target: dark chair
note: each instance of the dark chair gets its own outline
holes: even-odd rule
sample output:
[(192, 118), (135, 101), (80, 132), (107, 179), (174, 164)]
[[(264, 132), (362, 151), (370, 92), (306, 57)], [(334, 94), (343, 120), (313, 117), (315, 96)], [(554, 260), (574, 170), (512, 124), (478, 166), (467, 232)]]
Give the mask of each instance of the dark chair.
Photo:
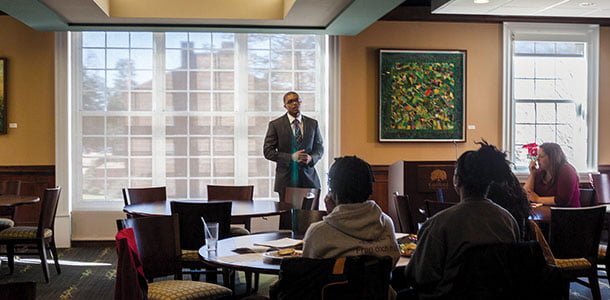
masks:
[[(283, 196), (285, 198), (280, 200), (283, 202), (292, 204), (292, 208), (307, 210), (318, 210), (319, 205), (320, 189), (314, 188), (308, 188), (286, 187)], [(280, 215), (279, 226), (280, 229), (291, 229), (291, 217), (289, 213), (285, 213)]]
[[(319, 207), (320, 189), (316, 188), (307, 188), (289, 187), (285, 187), (284, 198), (280, 201), (293, 204), (293, 208), (297, 208), (309, 210), (318, 210)], [(308, 205), (303, 203), (305, 199), (311, 200), (310, 205)]]
[(0, 284), (0, 299), (9, 300), (36, 300), (36, 282), (11, 282), (9, 283)]
[(295, 236), (303, 236), (311, 224), (320, 221), (327, 215), (326, 211), (313, 210), (291, 209), (292, 223), (292, 231)]
[[(9, 180), (5, 181), (0, 181), (0, 195), (20, 195), (21, 187), (21, 180)], [(0, 220), (0, 230), (13, 226), (6, 226), (11, 223), (14, 217), (14, 213), (15, 207), (0, 207), (0, 216), (2, 217)]]
[[(417, 233), (417, 224), (411, 224), (412, 219), (409, 204), (409, 197), (406, 195), (401, 195), (395, 194), (393, 197), (394, 204), (396, 212), (397, 226), (394, 226), (402, 233)], [(412, 225), (414, 229), (412, 231)]]
[(57, 274), (61, 274), (60, 266), (58, 262), (57, 251), (54, 236), (54, 222), (60, 195), (60, 187), (45, 189), (44, 196), (42, 200), (40, 213), (37, 227), (25, 226), (17, 226), (0, 231), (0, 244), (6, 245), (8, 259), (10, 272), (12, 274), (14, 270), (14, 265), (15, 245), (28, 244), (35, 244), (38, 252), (19, 253), (22, 254), (37, 254), (40, 256), (41, 264), (46, 282), (49, 282), (49, 273), (47, 261), (47, 250), (50, 250), (52, 257), (53, 257)]
[[(208, 201), (222, 201), (226, 200), (239, 201), (253, 201), (254, 185), (240, 186), (207, 185)], [(232, 226), (231, 231), (233, 236), (249, 234), (250, 229), (250, 218), (246, 217), (242, 218), (232, 218), (232, 224), (243, 224), (246, 230), (240, 227)]]
[(3, 194), (10, 195), (20, 195), (21, 185), (21, 181), (19, 180), (6, 180), (8, 181), (4, 181), (0, 182), (0, 195), (5, 195)]
[(144, 203), (165, 202), (167, 198), (166, 187), (161, 187), (134, 188), (124, 188), (122, 189), (124, 201), (125, 205)]
[[(212, 283), (189, 281), (182, 281), (182, 276), (178, 260), (180, 249), (179, 218), (176, 214), (172, 216), (162, 216), (135, 218), (116, 221), (119, 232), (117, 238), (119, 262), (116, 270), (132, 270), (132, 274), (137, 271), (137, 266), (141, 264), (144, 276), (149, 283), (139, 281), (133, 276), (126, 278), (134, 280), (131, 289), (140, 288), (149, 299), (230, 299), (233, 292), (229, 289)], [(117, 271), (117, 284), (122, 284), (115, 290), (115, 296), (127, 294), (127, 281)], [(122, 231), (126, 228), (132, 228), (136, 249), (129, 247), (129, 231)], [(128, 257), (123, 251), (131, 251), (131, 257), (138, 258), (130, 268), (130, 261), (121, 258)], [(175, 280), (166, 280), (153, 282), (154, 278), (164, 277), (173, 275)]]
[(426, 212), (427, 219), (428, 218), (430, 218), (439, 212), (452, 206), (456, 204), (457, 203), (449, 202), (444, 202), (428, 200), (425, 200)]
[[(589, 174), (590, 183), (594, 189), (595, 195), (594, 199), (595, 201), (594, 205), (610, 205), (610, 179), (608, 174), (601, 173), (603, 174)], [(598, 252), (598, 262), (604, 265), (604, 269), (606, 273), (606, 278), (610, 281), (610, 259), (607, 255), (607, 247), (608, 243), (607, 239), (610, 234), (610, 228), (608, 219), (606, 219), (604, 224), (605, 238), (604, 242), (600, 242), (600, 246)], [(582, 193), (581, 195), (581, 204), (582, 202)]]
[(519, 243), (504, 243), (473, 246), (465, 251), (461, 259), (462, 263), (448, 299), (557, 299), (561, 297), (560, 291), (562, 280), (558, 270), (547, 264), (540, 246), (536, 241)]
[(361, 256), (352, 256), (333, 259), (321, 259), (301, 258), (285, 259), (281, 261), (279, 279), (276, 292), (270, 292), (271, 299), (346, 299), (387, 300), (392, 262), (391, 257)]
[[(181, 250), (180, 261), (182, 268), (190, 269), (190, 272), (182, 272), (190, 274), (193, 280), (199, 281), (199, 274), (203, 273), (207, 274), (207, 282), (216, 282), (216, 275), (219, 273), (216, 268), (211, 267), (200, 259), (198, 252), (199, 248), (205, 245), (205, 236), (202, 218), (207, 222), (217, 222), (219, 225), (219, 234), (218, 238), (222, 239), (230, 237), (230, 227), (232, 202), (228, 201), (219, 201), (203, 203), (171, 201), (170, 205), (172, 214), (178, 214), (180, 222), (180, 241)], [(201, 272), (202, 268), (206, 270)]]
[[(601, 299), (597, 271), (597, 261), (600, 238), (603, 224), (606, 214), (606, 206), (594, 206), (596, 207), (574, 208), (569, 208), (551, 207), (551, 221), (549, 235), (549, 244), (552, 252), (555, 258), (555, 265), (561, 269), (562, 276), (565, 280), (564, 289), (565, 295), (569, 295), (569, 281), (575, 281), (584, 285), (590, 288), (594, 299)], [(588, 277), (588, 283), (578, 279), (578, 277)]]

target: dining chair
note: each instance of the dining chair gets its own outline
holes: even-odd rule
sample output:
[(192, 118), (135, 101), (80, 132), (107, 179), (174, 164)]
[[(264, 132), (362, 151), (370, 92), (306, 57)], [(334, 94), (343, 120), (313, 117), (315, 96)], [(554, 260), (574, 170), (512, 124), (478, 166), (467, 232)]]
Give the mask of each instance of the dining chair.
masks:
[[(590, 288), (594, 299), (601, 299), (597, 271), (597, 262), (600, 237), (604, 220), (606, 216), (606, 206), (595, 206), (593, 207), (575, 208), (551, 207), (551, 222), (549, 232), (549, 245), (555, 260), (552, 264), (556, 265), (560, 270), (565, 281), (563, 290), (566, 296), (569, 294), (569, 281), (575, 281)], [(588, 282), (581, 281), (577, 277), (588, 277)]]
[(21, 187), (21, 181), (19, 180), (6, 180), (1, 182), (0, 183), (0, 195), (20, 195)]
[[(146, 217), (117, 220), (117, 227), (119, 231), (116, 236), (118, 257), (115, 295), (125, 295), (134, 291), (127, 290), (138, 288), (149, 300), (158, 299), (231, 299), (232, 291), (225, 287), (211, 283), (194, 281), (183, 281), (178, 259), (180, 251), (179, 216), (173, 215), (171, 216), (162, 216)], [(175, 280), (154, 281), (155, 278), (173, 276)], [(146, 280), (137, 280), (137, 274), (141, 274)], [(130, 288), (128, 285), (129, 280), (133, 281)], [(137, 270), (140, 265), (142, 270)], [(123, 299), (129, 299), (126, 295)]]
[[(200, 202), (187, 202), (173, 201), (170, 203), (171, 213), (179, 215), (180, 241), (181, 254), (179, 259), (183, 272), (192, 275), (191, 276), (192, 280), (199, 281), (199, 275), (202, 273), (206, 274), (206, 281), (216, 283), (216, 276), (220, 273), (217, 268), (212, 267), (201, 260), (197, 251), (205, 244), (205, 237), (204, 226), (202, 218), (207, 222), (217, 222), (219, 225), (219, 232), (218, 239), (224, 239), (230, 237), (230, 229), (232, 202), (228, 201)], [(190, 271), (185, 272), (184, 269), (189, 269)]]
[[(20, 195), (21, 187), (21, 180), (6, 180), (0, 182), (0, 195)], [(3, 227), (6, 228), (5, 226), (11, 222), (8, 222), (14, 218), (14, 207), (0, 207), (0, 216), (3, 218), (0, 218), (0, 231)], [(11, 219), (8, 221), (4, 219)]]
[(36, 283), (30, 281), (28, 282), (12, 282), (0, 284), (0, 299), (11, 300), (36, 300)]
[(54, 236), (54, 227), (55, 217), (59, 200), (61, 187), (46, 188), (42, 200), (40, 213), (37, 227), (31, 226), (16, 226), (0, 231), (0, 244), (6, 245), (10, 273), (12, 274), (14, 270), (15, 245), (28, 244), (35, 244), (38, 252), (28, 252), (19, 254), (37, 254), (40, 256), (41, 264), (46, 282), (49, 283), (49, 272), (47, 260), (47, 250), (50, 250), (52, 257), (54, 261), (57, 274), (61, 273)]
[(547, 264), (540, 244), (534, 240), (529, 242), (487, 244), (472, 246), (463, 252), (459, 270), (447, 299), (558, 299), (562, 297), (560, 293), (562, 282), (559, 270)]
[(428, 200), (425, 200), (426, 212), (427, 219), (428, 218), (430, 218), (441, 211), (451, 207), (457, 203), (449, 202), (444, 202)]
[[(318, 210), (319, 205), (320, 189), (316, 188), (306, 188), (290, 187), (286, 187), (283, 195), (283, 199), (280, 199), (282, 202), (291, 204), (292, 208), (308, 210)], [(279, 225), (279, 229), (291, 229), (291, 217), (290, 213), (285, 213), (280, 215)]]
[(304, 236), (304, 235), (311, 224), (320, 221), (327, 215), (327, 211), (297, 209), (293, 208), (291, 211), (292, 225), (292, 231), (295, 236)]
[[(227, 200), (238, 201), (253, 201), (253, 195), (254, 187), (253, 185), (241, 186), (217, 185), (207, 185), (208, 201), (223, 201)], [(250, 234), (251, 222), (249, 217), (245, 217), (241, 218), (232, 218), (232, 224), (243, 224), (244, 228), (237, 226), (231, 226), (231, 234), (234, 236)]]
[(580, 200), (581, 207), (585, 207), (598, 205), (596, 202), (596, 198), (595, 189), (589, 188), (579, 188)]
[[(595, 196), (595, 205), (610, 205), (610, 178), (608, 174), (602, 173), (596, 174), (590, 173), (589, 175), (590, 183), (594, 190)], [(604, 241), (600, 241), (600, 245), (598, 251), (598, 262), (604, 266), (604, 270), (606, 274), (604, 277), (610, 282), (610, 258), (607, 253), (608, 243), (607, 239), (610, 234), (610, 225), (609, 227), (610, 220), (606, 217), (604, 224), (603, 230), (606, 234), (605, 235), (606, 239)], [(582, 194), (581, 196), (581, 204), (582, 202)]]
[(392, 198), (394, 204), (396, 217), (396, 222), (395, 227), (397, 230), (397, 232), (406, 233), (410, 232), (411, 225), (410, 224), (412, 217), (410, 216), (409, 203), (409, 199), (408, 195), (400, 195), (397, 193), (395, 193)]
[(386, 256), (382, 257), (364, 255), (325, 259), (299, 258), (283, 259), (280, 265), (280, 273), (276, 291), (270, 291), (271, 299), (351, 299), (388, 300), (388, 295), (391, 270), (393, 266), (391, 258)]
[(397, 215), (400, 220), (401, 228), (402, 232), (406, 233), (410, 233), (417, 234), (419, 227), (419, 223), (425, 221), (425, 215), (422, 214), (422, 209), (418, 206), (416, 202), (407, 195), (396, 195), (396, 199)]
[(124, 202), (125, 205), (138, 204), (142, 203), (165, 202), (167, 198), (166, 187), (162, 186), (163, 187), (139, 187), (123, 188), (122, 190)]

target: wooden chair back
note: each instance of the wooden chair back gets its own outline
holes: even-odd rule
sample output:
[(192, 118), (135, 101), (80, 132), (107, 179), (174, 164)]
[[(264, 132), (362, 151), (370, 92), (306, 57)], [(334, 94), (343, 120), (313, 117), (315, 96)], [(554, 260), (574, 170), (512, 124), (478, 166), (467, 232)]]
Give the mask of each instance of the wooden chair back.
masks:
[(609, 175), (604, 173), (598, 174), (589, 174), (590, 181), (595, 191), (595, 205), (606, 205), (610, 204), (610, 179)]
[(155, 278), (165, 276), (174, 275), (175, 278), (180, 279), (181, 275), (177, 258), (181, 254), (180, 247), (179, 218), (176, 214), (171, 216), (159, 216), (136, 218), (117, 220), (117, 226), (119, 230), (126, 228), (132, 228), (145, 274), (150, 283)]
[(420, 211), (420, 207), (415, 202), (410, 199), (408, 195), (396, 195), (396, 208), (397, 216), (400, 220), (401, 232), (406, 233), (411, 233), (416, 234), (419, 228), (418, 223), (418, 216), (424, 217)]
[(395, 194), (392, 199), (394, 203), (395, 211), (395, 223), (396, 221), (395, 227), (398, 232), (405, 233), (410, 232), (411, 224), (410, 225), (411, 219), (408, 203), (409, 199), (408, 195), (401, 195)]
[(20, 195), (21, 187), (21, 181), (19, 180), (9, 180), (5, 181), (1, 181), (0, 184), (0, 195)]
[(207, 185), (207, 192), (209, 201), (225, 200), (233, 200), (252, 201), (253, 197), (254, 185), (240, 186), (211, 185)]
[(126, 205), (144, 203), (165, 202), (167, 198), (166, 187), (165, 186), (161, 187), (157, 187), (135, 188), (123, 188), (122, 193), (123, 191), (124, 204)]
[(295, 258), (282, 260), (280, 267), (280, 274), (277, 286), (277, 299), (281, 300), (288, 299), (353, 299), (384, 300), (388, 299), (389, 284), (392, 265), (391, 257), (380, 257), (363, 255), (337, 258), (318, 259), (308, 258)]
[(551, 222), (549, 232), (549, 244), (555, 258), (563, 259), (572, 258), (587, 258), (594, 266), (597, 259), (601, 232), (606, 214), (606, 206), (595, 206), (593, 207), (572, 208), (556, 207), (551, 207)]
[(231, 214), (232, 202), (228, 201), (217, 201), (204, 203), (186, 202), (173, 201), (170, 203), (172, 215), (176, 213), (179, 217), (180, 239), (181, 249), (188, 250), (198, 250), (201, 246), (205, 245), (205, 231), (202, 217), (208, 222), (217, 222), (219, 225), (219, 239), (229, 238), (230, 234)]
[(316, 188), (307, 188), (289, 187), (285, 187), (284, 198), (280, 201), (292, 204), (293, 208), (297, 208), (309, 210), (318, 210), (319, 207), (320, 189)]
[(597, 204), (596, 203), (596, 199), (595, 190), (593, 189), (585, 188), (581, 188), (579, 189), (580, 195), (580, 201), (581, 207), (585, 207), (599, 205)]
[(326, 211), (294, 209), (294, 207), (291, 211), (292, 220), (291, 225), (292, 223), (292, 231), (294, 235), (299, 236), (303, 236), (311, 224), (320, 221), (327, 215)]
[[(474, 246), (466, 250), (462, 256), (460, 268), (452, 289), (447, 299), (560, 299), (562, 283), (561, 276), (559, 271), (548, 266), (540, 246), (535, 240), (530, 242), (489, 244)], [(530, 282), (540, 282), (534, 286)]]
[(425, 200), (426, 211), (426, 215), (429, 219), (437, 213), (452, 206), (456, 204), (457, 203), (449, 202), (444, 202), (428, 200)]
[(58, 204), (60, 197), (61, 187), (56, 187), (54, 188), (46, 188), (44, 194), (41, 205), (40, 218), (39, 218), (37, 234), (38, 238), (44, 238), (44, 229), (49, 229), (54, 230), (54, 225)]

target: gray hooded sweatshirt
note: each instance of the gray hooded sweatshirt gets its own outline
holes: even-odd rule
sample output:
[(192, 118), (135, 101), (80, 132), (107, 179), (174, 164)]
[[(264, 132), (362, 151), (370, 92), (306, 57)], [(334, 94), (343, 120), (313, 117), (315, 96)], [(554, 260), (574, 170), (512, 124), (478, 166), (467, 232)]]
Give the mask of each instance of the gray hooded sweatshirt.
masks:
[(395, 265), (401, 255), (396, 241), (393, 223), (390, 217), (385, 214), (373, 200), (360, 203), (339, 205), (328, 215), (322, 221), (312, 224), (307, 231), (304, 238), (303, 256), (310, 258), (333, 258), (347, 256), (369, 255), (380, 256), (391, 256)]

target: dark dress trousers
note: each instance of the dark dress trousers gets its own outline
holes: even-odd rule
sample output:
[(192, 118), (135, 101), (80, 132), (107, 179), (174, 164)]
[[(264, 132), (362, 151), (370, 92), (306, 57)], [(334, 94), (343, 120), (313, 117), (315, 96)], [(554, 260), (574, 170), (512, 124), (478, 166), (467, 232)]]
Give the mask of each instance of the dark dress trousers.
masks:
[[(286, 186), (295, 187), (320, 188), (320, 181), (314, 166), (321, 158), (324, 152), (322, 137), (316, 120), (302, 115), (303, 129), (303, 138), (301, 144), (297, 144), (288, 116), (284, 115), (270, 122), (268, 128), (264, 142), (263, 152), (266, 159), (276, 162), (276, 170), (274, 190), (279, 193), (283, 193)], [(292, 153), (302, 149), (313, 158), (308, 165), (298, 164), (292, 160)]]

